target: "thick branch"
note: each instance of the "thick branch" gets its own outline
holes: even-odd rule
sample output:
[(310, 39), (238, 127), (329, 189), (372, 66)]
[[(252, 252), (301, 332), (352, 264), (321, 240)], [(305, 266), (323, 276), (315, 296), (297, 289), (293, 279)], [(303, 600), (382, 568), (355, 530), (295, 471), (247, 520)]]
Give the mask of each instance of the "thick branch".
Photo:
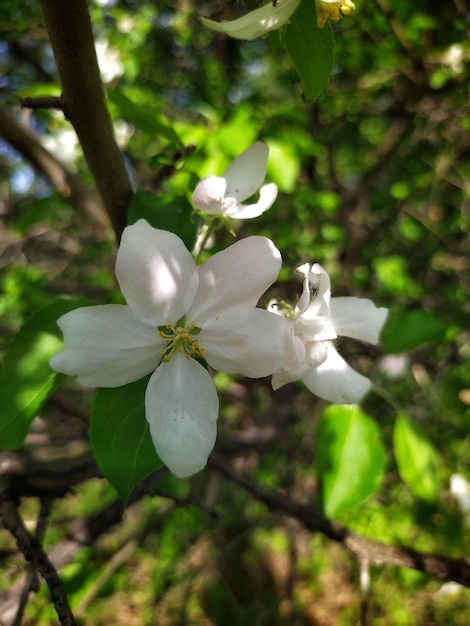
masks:
[(95, 192), (88, 189), (83, 185), (79, 178), (67, 170), (41, 143), (37, 135), (27, 127), (20, 123), (4, 109), (0, 107), (0, 136), (6, 141), (25, 158), (40, 172), (46, 177), (59, 193), (70, 200), (79, 210), (87, 214), (95, 220), (102, 224), (107, 224), (108, 220), (98, 196)]
[(266, 491), (237, 473), (224, 461), (214, 454), (210, 458), (210, 464), (240, 486), (258, 500), (264, 503), (272, 510), (280, 511), (300, 521), (305, 527), (313, 532), (319, 532), (339, 543), (361, 560), (366, 559), (372, 563), (379, 564), (387, 564), (415, 569), (444, 580), (457, 582), (470, 588), (470, 561), (466, 559), (453, 559), (446, 556), (421, 553), (411, 548), (403, 546), (393, 546), (375, 541), (357, 534), (340, 524), (325, 517), (311, 504), (307, 506), (300, 505), (279, 493)]
[(64, 111), (74, 127), (91, 171), (100, 193), (118, 239), (126, 223), (127, 210), (133, 194), (133, 188), (120, 151), (114, 136), (112, 123), (106, 104), (105, 94), (101, 80), (92, 31), (86, 0), (74, 0), (68, 3), (61, 0), (41, 0), (41, 5), (55, 58), (63, 91), (62, 96)]

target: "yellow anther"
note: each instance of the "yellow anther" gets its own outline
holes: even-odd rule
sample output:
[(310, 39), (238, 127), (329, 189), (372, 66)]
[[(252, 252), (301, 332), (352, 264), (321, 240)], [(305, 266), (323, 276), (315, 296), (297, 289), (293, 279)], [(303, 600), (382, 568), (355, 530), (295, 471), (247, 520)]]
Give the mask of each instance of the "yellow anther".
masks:
[[(167, 325), (158, 327), (158, 335), (164, 339), (167, 345), (165, 349), (161, 350), (162, 358), (163, 362), (168, 362), (171, 358), (174, 352), (183, 353), (186, 358), (203, 358), (204, 350), (198, 342), (196, 338), (200, 331), (194, 324), (189, 324), (187, 327), (182, 325), (174, 326), (168, 323)], [(177, 322), (185, 324), (184, 316)]]
[(343, 15), (348, 15), (355, 7), (354, 3), (350, 0), (340, 0), (336, 2), (328, 2), (321, 0), (316, 0), (317, 16), (317, 23), (319, 28), (323, 28), (325, 24), (328, 20), (335, 21), (339, 21)]

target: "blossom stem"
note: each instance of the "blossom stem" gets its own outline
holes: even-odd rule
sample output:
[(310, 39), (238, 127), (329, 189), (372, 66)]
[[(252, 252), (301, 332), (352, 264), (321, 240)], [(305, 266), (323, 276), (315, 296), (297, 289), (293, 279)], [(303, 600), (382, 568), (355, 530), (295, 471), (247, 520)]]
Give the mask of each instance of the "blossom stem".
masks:
[(201, 261), (201, 257), (204, 250), (210, 238), (215, 230), (217, 226), (216, 221), (217, 223), (217, 218), (213, 217), (215, 218), (210, 218), (210, 221), (204, 226), (205, 230), (204, 234), (202, 235), (202, 239), (198, 248), (195, 259), (197, 264)]

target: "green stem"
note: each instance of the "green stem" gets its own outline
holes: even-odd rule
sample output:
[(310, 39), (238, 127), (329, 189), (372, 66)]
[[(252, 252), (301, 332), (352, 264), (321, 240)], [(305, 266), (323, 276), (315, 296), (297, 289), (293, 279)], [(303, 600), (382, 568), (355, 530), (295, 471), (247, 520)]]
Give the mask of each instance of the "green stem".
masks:
[(205, 227), (206, 229), (198, 251), (196, 257), (196, 263), (200, 262), (202, 254), (210, 238), (217, 227), (217, 218), (212, 217)]

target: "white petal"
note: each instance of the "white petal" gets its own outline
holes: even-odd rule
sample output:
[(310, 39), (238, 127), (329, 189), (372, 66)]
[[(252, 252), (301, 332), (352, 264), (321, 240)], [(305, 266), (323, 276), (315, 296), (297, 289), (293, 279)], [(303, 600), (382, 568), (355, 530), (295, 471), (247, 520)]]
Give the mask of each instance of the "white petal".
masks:
[(229, 166), (223, 175), (227, 184), (225, 196), (229, 198), (235, 198), (238, 202), (242, 202), (253, 195), (263, 184), (266, 174), (266, 168), (269, 151), (267, 145), (261, 142), (256, 142), (236, 158)]
[(187, 359), (183, 354), (177, 354), (169, 361), (160, 365), (152, 376), (147, 387), (145, 400), (147, 421), (149, 422), (151, 435), (157, 452), (161, 459), (176, 476), (187, 477), (203, 469), (216, 440), (216, 424), (219, 408), (217, 395), (213, 381), (205, 368), (193, 359)]
[[(297, 359), (290, 362), (283, 368), (274, 373), (272, 379), (272, 386), (274, 390), (290, 382), (293, 382), (304, 378), (312, 368), (317, 367), (325, 361), (327, 357), (327, 342), (312, 342), (305, 346), (297, 336), (293, 338), (299, 343), (295, 344)], [(303, 351), (299, 349), (301, 344)]]
[(226, 188), (226, 182), (225, 178), (215, 176), (211, 176), (200, 181), (196, 187), (192, 195), (192, 203), (196, 208), (209, 214), (215, 214), (217, 215), (224, 214), (224, 199)]
[(252, 236), (241, 240), (211, 257), (198, 268), (199, 280), (199, 289), (187, 317), (188, 321), (193, 323), (197, 326), (202, 327), (205, 320), (214, 317), (232, 307), (254, 307), (261, 296), (276, 279), (282, 263), (280, 253), (269, 239), (259, 236)]
[(330, 300), (330, 320), (336, 331), (337, 335), (350, 337), (375, 344), (379, 341), (379, 334), (385, 322), (388, 312), (387, 308), (377, 308), (371, 300), (353, 297), (337, 297)]
[(295, 272), (300, 273), (304, 276), (302, 293), (295, 308), (295, 316), (297, 317), (301, 315), (305, 312), (307, 308), (310, 303), (311, 298), (310, 293), (310, 283), (309, 283), (310, 265), (308, 262), (297, 268)]
[(153, 228), (142, 219), (124, 230), (116, 262), (116, 275), (127, 304), (135, 314), (158, 325), (169, 322), (175, 322), (187, 311), (193, 300), (197, 287), (198, 279), (194, 260), (181, 239), (171, 232)]
[[(328, 320), (330, 313), (329, 309), (331, 294), (330, 279), (328, 273), (316, 262), (312, 267), (306, 279), (308, 281), (310, 301), (307, 307), (302, 313), (301, 317), (305, 320), (316, 320), (321, 319)], [(305, 293), (305, 284), (304, 291)]]
[(254, 378), (261, 377), (269, 375), (292, 360), (294, 349), (292, 338), (292, 326), (290, 322), (279, 316), (260, 309), (231, 309), (210, 320), (204, 325), (198, 338), (205, 349), (205, 357), (209, 365), (217, 370), (229, 373), (237, 373)]
[(326, 361), (319, 366), (310, 370), (303, 380), (309, 390), (316, 395), (331, 402), (339, 404), (349, 404), (357, 402), (367, 393), (371, 386), (370, 381), (365, 377), (359, 374), (348, 365), (337, 352), (331, 343), (328, 347), (328, 353)]
[(234, 219), (251, 219), (257, 217), (270, 208), (276, 199), (278, 192), (277, 184), (271, 183), (261, 187), (259, 199), (257, 203), (249, 205), (242, 205), (244, 204), (235, 205), (235, 207), (225, 211), (228, 216)]
[[(300, 379), (300, 376), (297, 376), (297, 370), (286, 370), (282, 368), (273, 374), (271, 382), (274, 391), (278, 389), (286, 384), (293, 382)], [(303, 377), (305, 373), (304, 368), (301, 368), (300, 371)]]
[(117, 387), (138, 380), (155, 369), (161, 359), (160, 351), (163, 347), (163, 342), (157, 334), (156, 329), (136, 319), (126, 305), (101, 305), (80, 308), (70, 312), (59, 318), (58, 323), (64, 335), (64, 348), (49, 361), (53, 369), (65, 374), (78, 377), (79, 382), (86, 386), (109, 387)]
[(226, 21), (218, 22), (201, 17), (201, 21), (203, 25), (216, 31), (224, 33), (234, 38), (248, 40), (252, 40), (265, 35), (271, 30), (280, 28), (286, 23), (299, 4), (301, 0), (278, 0), (275, 7), (271, 0), (268, 4), (247, 14), (242, 17), (232, 21)]
[(292, 369), (286, 369), (282, 368), (273, 374), (271, 382), (273, 390), (277, 390), (279, 388), (284, 385), (304, 378), (307, 374), (311, 368), (307, 365), (300, 365), (299, 367)]

